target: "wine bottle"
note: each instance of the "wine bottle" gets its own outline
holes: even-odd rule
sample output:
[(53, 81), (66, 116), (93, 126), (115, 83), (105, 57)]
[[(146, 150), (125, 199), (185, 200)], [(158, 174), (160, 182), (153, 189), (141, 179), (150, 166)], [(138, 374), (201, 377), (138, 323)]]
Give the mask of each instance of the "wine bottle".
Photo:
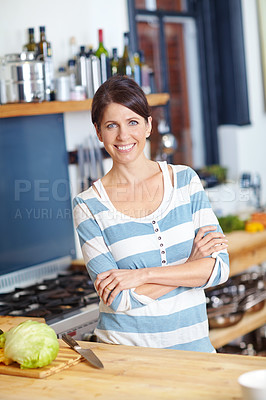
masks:
[(28, 42), (29, 43), (25, 44), (24, 49), (26, 51), (34, 52), (36, 55), (37, 51), (37, 45), (35, 41), (34, 32), (34, 28), (28, 28)]
[(124, 48), (123, 55), (119, 60), (119, 64), (118, 71), (119, 69), (119, 74), (126, 75), (130, 77), (133, 77), (133, 71), (131, 62), (130, 58), (129, 49), (129, 33), (127, 32), (125, 33), (124, 34)]
[(50, 47), (47, 40), (46, 39), (46, 35), (45, 28), (46, 27), (42, 26), (39, 28), (40, 32), (40, 41), (38, 44), (38, 55), (39, 55), (41, 59), (45, 60), (48, 56), (48, 48), (49, 46), (51, 50), (51, 45)]
[(52, 48), (51, 43), (46, 40), (46, 35), (45, 28), (44, 26), (40, 26), (39, 31), (40, 29), (40, 41), (38, 44), (38, 58), (44, 61), (45, 81), (45, 99), (49, 101), (54, 99), (55, 90), (54, 83), (54, 74), (52, 54)]
[(141, 67), (140, 56), (139, 52), (135, 52), (134, 55), (134, 79), (139, 86), (141, 86), (142, 82), (141, 77)]
[(112, 55), (111, 64), (111, 73), (112, 77), (113, 75), (117, 75), (118, 73), (118, 69), (119, 59), (117, 53), (117, 48), (113, 48), (112, 51), (113, 57)]
[(101, 83), (105, 82), (109, 77), (110, 75), (110, 61), (108, 52), (104, 46), (103, 41), (103, 30), (99, 28), (98, 32), (99, 44), (98, 48), (95, 53), (96, 56), (100, 59), (101, 71)]

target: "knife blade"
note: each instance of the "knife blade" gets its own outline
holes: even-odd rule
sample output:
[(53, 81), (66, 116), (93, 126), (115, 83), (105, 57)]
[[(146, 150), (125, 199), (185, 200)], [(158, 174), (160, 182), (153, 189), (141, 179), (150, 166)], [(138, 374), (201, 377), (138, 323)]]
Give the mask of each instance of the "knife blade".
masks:
[(104, 368), (104, 366), (97, 356), (94, 353), (91, 349), (83, 349), (71, 336), (67, 334), (63, 334), (62, 337), (63, 341), (66, 343), (74, 350), (86, 359), (89, 363), (98, 368)]

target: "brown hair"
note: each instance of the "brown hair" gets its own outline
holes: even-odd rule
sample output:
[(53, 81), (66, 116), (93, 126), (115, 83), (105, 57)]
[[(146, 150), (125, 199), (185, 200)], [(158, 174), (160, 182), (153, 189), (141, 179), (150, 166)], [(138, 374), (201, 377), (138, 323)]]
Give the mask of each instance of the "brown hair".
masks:
[(123, 105), (142, 117), (148, 122), (148, 119), (151, 114), (151, 111), (144, 93), (140, 86), (132, 79), (126, 76), (116, 75), (110, 78), (101, 85), (96, 92), (93, 98), (92, 107), (92, 122), (96, 125), (99, 131), (105, 108), (112, 103), (117, 103)]

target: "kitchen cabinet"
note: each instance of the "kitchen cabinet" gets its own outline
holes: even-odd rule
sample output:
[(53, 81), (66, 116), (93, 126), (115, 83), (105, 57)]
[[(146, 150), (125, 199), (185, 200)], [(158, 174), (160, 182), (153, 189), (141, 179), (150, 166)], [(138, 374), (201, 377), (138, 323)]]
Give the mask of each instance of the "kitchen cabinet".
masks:
[[(86, 111), (91, 110), (92, 99), (88, 99), (81, 101), (70, 101), (62, 102), (58, 101), (35, 103), (12, 103), (8, 104), (0, 105), (0, 118), (5, 118), (21, 116), (39, 115), (48, 114), (53, 114), (69, 112)], [(150, 106), (164, 105), (168, 102), (169, 98), (169, 93), (155, 93), (147, 95), (147, 99)]]
[[(230, 261), (230, 277), (245, 271), (248, 268), (266, 261), (266, 229), (265, 231), (254, 233), (250, 233), (243, 231), (236, 231), (226, 235), (228, 239), (229, 243), (228, 249)], [(215, 348), (218, 348), (226, 344), (240, 336), (244, 335), (262, 326), (266, 323), (266, 303), (263, 309), (257, 312), (245, 314), (242, 320), (235, 325), (230, 327), (210, 330), (210, 338), (212, 343)]]
[[(19, 376), (0, 374), (1, 386), (1, 398), (8, 400), (14, 399), (27, 400), (32, 397), (41, 400), (65, 399), (78, 400), (87, 398), (91, 399), (138, 400), (143, 398), (156, 400), (171, 399), (201, 399), (210, 400), (217, 399), (226, 400), (241, 399), (241, 388), (237, 381), (240, 375), (249, 371), (265, 368), (265, 359), (261, 357), (205, 353), (175, 350), (147, 348), (140, 347), (87, 342), (78, 342), (85, 348), (91, 348), (104, 364), (104, 369), (97, 369), (92, 367), (85, 361), (80, 362), (50, 376), (41, 379)], [(8, 325), (1, 324), (0, 319), (0, 327), (5, 330), (13, 325), (12, 319)], [(68, 347), (63, 341), (59, 340), (60, 348)], [(16, 325), (18, 320), (13, 318)]]

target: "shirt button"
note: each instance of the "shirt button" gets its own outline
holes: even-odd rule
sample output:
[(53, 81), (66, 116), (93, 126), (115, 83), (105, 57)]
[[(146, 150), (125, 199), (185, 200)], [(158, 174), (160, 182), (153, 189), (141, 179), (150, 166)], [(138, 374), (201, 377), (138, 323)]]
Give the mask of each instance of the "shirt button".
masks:
[(156, 222), (157, 221), (152, 221), (152, 224), (155, 224)]
[(161, 240), (161, 237), (159, 235), (158, 240)]
[(160, 230), (157, 228), (156, 227), (155, 232), (158, 232)]
[(165, 254), (165, 251), (161, 251), (161, 254)]
[(162, 244), (161, 242), (160, 247), (163, 247), (163, 243)]
[(162, 260), (162, 263), (166, 263), (166, 261), (164, 260)]

